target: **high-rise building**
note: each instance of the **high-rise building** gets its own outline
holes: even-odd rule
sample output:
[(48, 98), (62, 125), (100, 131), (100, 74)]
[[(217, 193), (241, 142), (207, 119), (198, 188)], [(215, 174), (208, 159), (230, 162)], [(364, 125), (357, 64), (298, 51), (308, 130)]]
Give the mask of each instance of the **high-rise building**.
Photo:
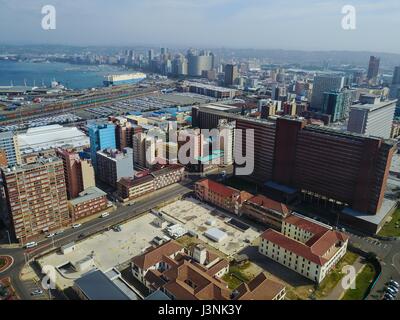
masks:
[(12, 132), (3, 132), (1, 133), (0, 134), (0, 150), (3, 150), (6, 156), (7, 164), (7, 165), (12, 166), (16, 164), (21, 162), (18, 141), (17, 136)]
[(95, 170), (97, 170), (97, 161), (96, 157), (97, 155), (97, 151), (105, 149), (116, 149), (115, 125), (109, 124), (93, 124), (89, 126), (90, 147), (91, 159)]
[(127, 147), (133, 148), (132, 147), (132, 140), (134, 129), (134, 128), (130, 122), (128, 122), (125, 118), (125, 121), (119, 121), (119, 122), (116, 126), (116, 133), (115, 131), (116, 137), (116, 145), (117, 149), (121, 151), (122, 150)]
[(369, 81), (376, 81), (377, 77), (379, 72), (380, 58), (373, 56), (371, 56), (369, 61), (369, 65), (368, 69), (367, 78)]
[(394, 72), (392, 82), (392, 84), (390, 88), (390, 98), (393, 99), (398, 99), (397, 106), (398, 107), (397, 110), (396, 114), (400, 114), (400, 66), (396, 66)]
[(119, 180), (124, 177), (134, 177), (133, 160), (133, 150), (130, 148), (125, 148), (122, 152), (115, 149), (107, 149), (97, 152), (97, 159), (98, 171), (102, 173), (98, 175), (100, 180), (108, 184), (113, 187), (116, 187)]
[(219, 123), (218, 129), (220, 130), (221, 139), (220, 146), (223, 151), (224, 151), (223, 162), (224, 165), (233, 165), (234, 146), (235, 130), (236, 124), (233, 120), (233, 122), (229, 122), (225, 119), (221, 119)]
[(152, 49), (151, 48), (148, 52), (148, 59), (150, 65), (151, 62), (154, 58), (154, 50)]
[(140, 132), (138, 133), (133, 135), (133, 158), (134, 164), (144, 168), (145, 166), (146, 168), (146, 148), (145, 141), (147, 136), (145, 132)]
[(355, 94), (353, 90), (345, 89), (341, 91), (333, 91), (324, 93), (324, 98), (323, 107), (321, 111), (322, 113), (327, 114), (331, 116), (331, 122), (336, 122), (347, 118), (349, 111), (350, 107), (353, 103)]
[(212, 53), (205, 51), (203, 51), (198, 55), (193, 52), (189, 52), (187, 56), (188, 62), (188, 75), (198, 77), (202, 76), (202, 72), (204, 71), (211, 70), (213, 69), (214, 61), (214, 57)]
[(311, 108), (317, 111), (322, 111), (323, 105), (324, 93), (334, 90), (339, 91), (344, 87), (345, 77), (336, 75), (326, 74), (328, 75), (319, 75), (314, 78), (313, 89), (311, 101)]
[(57, 156), (63, 161), (65, 177), (68, 199), (73, 199), (79, 196), (82, 191), (90, 187), (95, 187), (95, 179), (94, 170), (90, 160), (80, 158), (79, 154), (72, 149), (64, 149), (58, 148), (56, 151)]
[[(239, 115), (236, 109), (218, 104), (194, 108), (194, 123), (200, 128), (210, 129), (217, 127), (219, 119), (227, 119), (231, 121), (236, 121), (236, 129), (254, 129), (254, 139), (247, 141), (246, 136), (242, 136), (242, 150), (246, 150), (246, 146), (254, 151), (253, 155), (246, 156), (247, 161), (254, 164), (254, 169), (252, 174), (240, 177), (270, 188), (277, 188), (281, 190), (299, 190), (347, 204), (352, 210), (374, 215), (381, 209), (392, 157), (396, 149), (396, 144), (391, 141), (376, 137), (370, 137), (306, 124), (306, 120), (299, 120), (282, 117), (275, 121), (268, 121), (250, 118)], [(235, 149), (240, 142), (235, 136)]]
[(58, 229), (70, 223), (69, 213), (67, 203), (67, 196), (63, 162), (57, 158), (41, 158), (36, 163), (20, 165), (12, 168), (2, 168), (2, 177), (5, 189), (7, 205), (12, 224), (13, 231), (17, 239), (25, 244), (27, 240), (41, 233)]
[(235, 84), (237, 80), (238, 76), (239, 78), (238, 66), (234, 64), (229, 64), (225, 65), (225, 86), (230, 86)]
[(392, 84), (395, 85), (400, 85), (400, 66), (396, 66), (394, 72), (392, 80)]
[(353, 210), (373, 215), (377, 214), (383, 203), (387, 177), (390, 167), (392, 157), (396, 149), (396, 144), (384, 139), (346, 133), (324, 127), (307, 126), (304, 121), (283, 118), (279, 118), (277, 122), (273, 178), (276, 183), (316, 194), (349, 205)]
[(357, 133), (389, 139), (391, 135), (391, 131), (395, 113), (396, 104), (397, 100), (392, 100), (371, 104), (359, 104), (351, 107), (347, 129), (348, 131)]

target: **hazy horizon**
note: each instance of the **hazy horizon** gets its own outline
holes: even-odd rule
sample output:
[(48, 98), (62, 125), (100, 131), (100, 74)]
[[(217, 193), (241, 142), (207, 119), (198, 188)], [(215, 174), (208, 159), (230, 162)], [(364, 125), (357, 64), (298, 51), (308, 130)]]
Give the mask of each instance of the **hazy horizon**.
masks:
[[(396, 31), (400, 26), (400, 0), (384, 0), (376, 3), (372, 0), (285, 0), (281, 1), (261, 0), (133, 0), (121, 0), (117, 3), (107, 0), (50, 0), (0, 0), (0, 42), (6, 45), (39, 45), (100, 46), (107, 47), (144, 46), (202, 47), (213, 48), (306, 51), (332, 51), (377, 52), (393, 54), (400, 54), (400, 44), (397, 40)], [(44, 5), (53, 5), (57, 11), (57, 30), (42, 30), (41, 25), (42, 15), (41, 10)], [(357, 10), (357, 21), (356, 30), (343, 30), (341, 26), (343, 15), (341, 11), (343, 5), (352, 4)]]

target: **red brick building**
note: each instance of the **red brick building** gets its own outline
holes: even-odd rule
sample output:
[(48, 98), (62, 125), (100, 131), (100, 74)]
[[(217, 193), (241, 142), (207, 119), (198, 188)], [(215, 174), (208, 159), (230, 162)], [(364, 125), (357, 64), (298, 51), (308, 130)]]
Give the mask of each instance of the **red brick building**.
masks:
[(239, 214), (242, 206), (245, 201), (253, 197), (253, 195), (247, 192), (238, 190), (224, 185), (216, 182), (209, 179), (205, 179), (195, 183), (195, 188), (196, 196), (202, 201), (208, 202), (232, 213)]

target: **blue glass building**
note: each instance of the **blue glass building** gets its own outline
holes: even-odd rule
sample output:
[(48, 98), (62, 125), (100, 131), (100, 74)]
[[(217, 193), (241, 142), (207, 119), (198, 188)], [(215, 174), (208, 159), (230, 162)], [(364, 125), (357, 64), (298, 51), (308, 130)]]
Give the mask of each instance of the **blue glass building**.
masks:
[(109, 124), (93, 124), (89, 126), (90, 148), (91, 157), (94, 169), (97, 169), (97, 162), (96, 155), (97, 151), (109, 148), (116, 149), (115, 125)]

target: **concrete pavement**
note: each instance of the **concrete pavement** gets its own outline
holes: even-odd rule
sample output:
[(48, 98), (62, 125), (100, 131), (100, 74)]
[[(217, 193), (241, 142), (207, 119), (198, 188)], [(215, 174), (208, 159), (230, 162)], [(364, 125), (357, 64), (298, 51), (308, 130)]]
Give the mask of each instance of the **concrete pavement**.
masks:
[(14, 259), (14, 263), (11, 268), (0, 274), (0, 277), (10, 277), (12, 284), (18, 295), (21, 299), (26, 300), (32, 299), (31, 294), (31, 289), (36, 286), (28, 282), (24, 281), (20, 278), (20, 274), (27, 261), (46, 252), (74, 241), (82, 240), (81, 235), (89, 236), (98, 232), (110, 226), (115, 225), (136, 217), (160, 204), (169, 200), (188, 193), (192, 191), (191, 187), (194, 182), (190, 182), (183, 184), (178, 184), (158, 191), (153, 193), (153, 197), (142, 200), (138, 200), (133, 206), (120, 207), (113, 213), (109, 217), (100, 219), (95, 219), (82, 224), (82, 227), (75, 229), (68, 229), (51, 239), (43, 239), (39, 241), (37, 247), (27, 250), (20, 248), (0, 248), (0, 255), (11, 255)]

